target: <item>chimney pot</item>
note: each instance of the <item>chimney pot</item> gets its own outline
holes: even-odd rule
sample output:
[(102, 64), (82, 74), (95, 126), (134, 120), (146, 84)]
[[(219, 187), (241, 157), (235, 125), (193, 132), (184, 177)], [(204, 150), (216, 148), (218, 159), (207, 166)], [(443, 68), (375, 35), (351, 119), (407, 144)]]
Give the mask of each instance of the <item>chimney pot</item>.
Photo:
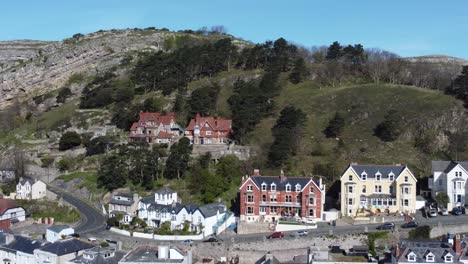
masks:
[(254, 176), (260, 176), (260, 170), (258, 169), (254, 169), (253, 177)]
[(460, 254), (462, 250), (461, 243), (461, 241), (460, 234), (456, 234), (454, 244), (454, 251), (458, 254)]

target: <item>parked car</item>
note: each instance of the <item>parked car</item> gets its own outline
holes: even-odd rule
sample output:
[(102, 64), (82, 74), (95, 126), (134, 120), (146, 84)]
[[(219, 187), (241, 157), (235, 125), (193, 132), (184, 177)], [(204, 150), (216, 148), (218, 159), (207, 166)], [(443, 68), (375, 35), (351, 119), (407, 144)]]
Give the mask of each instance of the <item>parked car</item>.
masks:
[(392, 222), (387, 222), (377, 227), (377, 230), (393, 230), (395, 228), (395, 224)]
[(303, 230), (299, 231), (296, 232), (291, 234), (291, 236), (307, 236), (308, 232), (309, 231)]
[(302, 218), (301, 223), (305, 224), (309, 224), (313, 225), (317, 223), (316, 222), (314, 218), (310, 218), (308, 217), (303, 219)]
[(115, 244), (116, 246), (117, 242), (116, 240), (112, 240), (112, 239), (107, 238), (104, 240), (110, 244)]
[(453, 210), (453, 214), (456, 215), (462, 215), (463, 213), (462, 209), (460, 208), (456, 208)]
[(437, 210), (435, 209), (431, 209), (429, 212), (429, 216), (432, 217), (437, 217)]
[(410, 221), (405, 223), (400, 227), (405, 228), (413, 228), (418, 226), (418, 223), (415, 221)]
[(221, 240), (217, 238), (213, 237), (209, 238), (203, 241), (204, 242), (221, 242)]
[(268, 239), (278, 238), (282, 238), (284, 237), (284, 233), (282, 232), (275, 232), (266, 237)]
[(97, 242), (97, 239), (93, 237), (89, 237), (88, 240), (88, 241), (93, 242)]
[(187, 240), (183, 240), (181, 243), (185, 245), (189, 246), (193, 245), (193, 240), (189, 239), (185, 239)]
[(441, 215), (446, 216), (450, 215), (449, 214), (449, 213), (448, 209), (445, 208), (441, 210)]

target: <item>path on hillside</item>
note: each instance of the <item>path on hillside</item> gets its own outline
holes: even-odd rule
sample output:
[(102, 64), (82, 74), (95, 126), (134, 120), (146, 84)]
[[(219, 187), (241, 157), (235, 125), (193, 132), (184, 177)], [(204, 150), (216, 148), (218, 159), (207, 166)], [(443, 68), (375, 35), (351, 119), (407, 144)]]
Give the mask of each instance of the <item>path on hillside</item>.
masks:
[(82, 200), (62, 190), (52, 186), (48, 185), (49, 190), (62, 197), (64, 201), (65, 201), (76, 207), (80, 214), (81, 218), (80, 223), (75, 228), (75, 232), (79, 234), (84, 234), (98, 232), (105, 230), (105, 219), (103, 215), (95, 208)]

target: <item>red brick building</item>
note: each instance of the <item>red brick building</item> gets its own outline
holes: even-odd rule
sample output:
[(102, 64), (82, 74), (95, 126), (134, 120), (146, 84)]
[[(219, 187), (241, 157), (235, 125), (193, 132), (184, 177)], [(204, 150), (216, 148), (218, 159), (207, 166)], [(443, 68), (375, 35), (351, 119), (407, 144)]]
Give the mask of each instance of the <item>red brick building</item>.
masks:
[(172, 143), (176, 141), (180, 136), (182, 128), (176, 123), (176, 118), (174, 113), (170, 113), (163, 115), (157, 112), (139, 112), (139, 121), (133, 123), (130, 130), (130, 134), (128, 136), (129, 142), (145, 141), (150, 144), (157, 143)]
[(292, 217), (320, 221), (322, 218), (325, 200), (325, 187), (322, 183), (321, 178), (305, 177), (293, 177), (285, 176), (283, 172), (278, 176), (261, 176), (258, 170), (254, 170), (254, 175), (243, 177), (240, 188), (240, 217), (241, 221), (252, 222), (272, 222), (276, 221), (281, 217)]
[(232, 120), (210, 117), (201, 117), (198, 113), (195, 118), (196, 119), (191, 119), (189, 124), (185, 130), (185, 137), (189, 138), (192, 144), (199, 145), (222, 144), (228, 143), (228, 139), (232, 132)]

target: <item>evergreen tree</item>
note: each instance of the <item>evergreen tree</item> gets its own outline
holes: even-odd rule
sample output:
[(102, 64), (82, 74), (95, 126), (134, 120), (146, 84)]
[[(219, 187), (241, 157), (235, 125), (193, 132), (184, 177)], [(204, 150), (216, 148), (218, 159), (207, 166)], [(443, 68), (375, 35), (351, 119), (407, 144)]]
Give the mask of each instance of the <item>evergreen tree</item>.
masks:
[(79, 134), (75, 132), (65, 132), (60, 139), (59, 144), (59, 150), (64, 151), (78, 146), (81, 145), (81, 138)]
[(310, 74), (309, 73), (306, 66), (305, 60), (301, 57), (295, 61), (294, 66), (289, 76), (290, 83), (297, 84), (303, 81), (305, 77), (306, 77)]
[(338, 59), (342, 56), (343, 48), (338, 41), (334, 41), (328, 48), (326, 58), (328, 60), (334, 60)]
[(336, 112), (334, 117), (330, 120), (328, 126), (325, 128), (324, 133), (328, 138), (340, 136), (343, 130), (345, 125), (345, 121), (342, 115), (338, 112)]
[(110, 191), (122, 187), (126, 184), (128, 173), (127, 166), (125, 163), (123, 158), (116, 154), (111, 155), (106, 157), (101, 163), (101, 165), (98, 171), (97, 178), (98, 187), (102, 187)]
[(453, 80), (451, 85), (446, 89), (445, 93), (451, 95), (455, 96), (458, 99), (462, 100), (464, 103), (465, 108), (468, 108), (468, 66), (464, 66), (460, 75)]
[(402, 126), (401, 119), (396, 110), (390, 110), (386, 115), (383, 122), (377, 125), (377, 126), (374, 130), (375, 135), (381, 139), (383, 141), (393, 141), (397, 139), (400, 135), (402, 132)]
[(300, 108), (296, 108), (292, 106), (287, 106), (281, 111), (280, 116), (272, 129), (272, 133), (274, 140), (270, 148), (268, 155), (268, 163), (273, 167), (279, 167), (283, 165), (291, 155), (295, 155), (302, 136), (302, 130), (306, 120), (306, 115)]
[(169, 179), (173, 179), (175, 178), (180, 179), (184, 174), (188, 166), (188, 164), (192, 150), (192, 146), (189, 139), (183, 136), (178, 142), (173, 144), (170, 150), (170, 154), (166, 162), (164, 173), (164, 177)]

